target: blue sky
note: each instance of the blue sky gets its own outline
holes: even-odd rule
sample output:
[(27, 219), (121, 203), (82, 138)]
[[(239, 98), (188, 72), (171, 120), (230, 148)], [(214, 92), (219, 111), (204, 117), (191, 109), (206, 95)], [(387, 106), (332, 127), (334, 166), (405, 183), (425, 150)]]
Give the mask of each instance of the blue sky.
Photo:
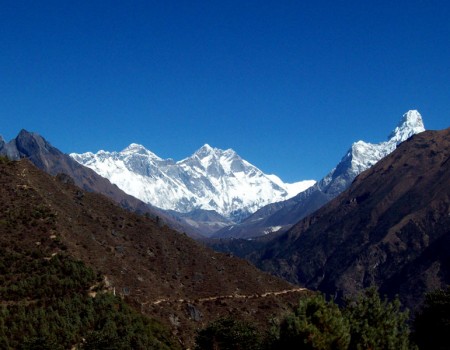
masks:
[(22, 128), (39, 133), (65, 153), (122, 149), (132, 142), (140, 143), (164, 158), (183, 159), (206, 143), (222, 149), (233, 148), (243, 157), (267, 173), (275, 173), (286, 181), (323, 177), (343, 156), (351, 143), (360, 139), (371, 142), (383, 142), (408, 109), (419, 109), (429, 130), (449, 127), (450, 85), (450, 3), (446, 1), (273, 1), (32, 1), (0, 1), (0, 134), (7, 140), (15, 137)]

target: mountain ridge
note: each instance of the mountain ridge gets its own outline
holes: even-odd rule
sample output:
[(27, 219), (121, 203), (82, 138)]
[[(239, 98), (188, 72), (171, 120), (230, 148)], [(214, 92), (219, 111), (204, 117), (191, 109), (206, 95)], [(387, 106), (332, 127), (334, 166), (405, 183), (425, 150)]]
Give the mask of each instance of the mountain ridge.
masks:
[(141, 145), (132, 144), (120, 152), (112, 152), (100, 151), (96, 153), (70, 154), (74, 159), (84, 165), (89, 167), (116, 184), (126, 192), (161, 209), (177, 211), (181, 213), (186, 213), (197, 209), (214, 210), (223, 216), (236, 222), (255, 211), (266, 204), (292, 197), (302, 190), (312, 185), (315, 181), (303, 181), (293, 184), (286, 184), (280, 179), (274, 175), (267, 175), (250, 163), (242, 158), (232, 149), (222, 150), (205, 144), (190, 156), (176, 162), (172, 159), (162, 159)]

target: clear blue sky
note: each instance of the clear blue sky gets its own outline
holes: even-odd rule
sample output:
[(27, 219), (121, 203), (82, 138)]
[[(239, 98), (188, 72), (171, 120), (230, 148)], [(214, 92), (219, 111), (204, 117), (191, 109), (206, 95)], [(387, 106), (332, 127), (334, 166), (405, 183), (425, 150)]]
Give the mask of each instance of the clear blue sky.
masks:
[(222, 149), (233, 148), (243, 157), (267, 173), (275, 173), (286, 181), (323, 177), (342, 157), (352, 142), (361, 139), (371, 142), (383, 142), (407, 109), (419, 109), (429, 130), (450, 127), (450, 1), (241, 1), (94, 1), (18, 1), (0, 1), (0, 134), (8, 141), (23, 128), (40, 133), (64, 153), (122, 149), (132, 142), (140, 143), (162, 157), (179, 160), (191, 154), (205, 143)]

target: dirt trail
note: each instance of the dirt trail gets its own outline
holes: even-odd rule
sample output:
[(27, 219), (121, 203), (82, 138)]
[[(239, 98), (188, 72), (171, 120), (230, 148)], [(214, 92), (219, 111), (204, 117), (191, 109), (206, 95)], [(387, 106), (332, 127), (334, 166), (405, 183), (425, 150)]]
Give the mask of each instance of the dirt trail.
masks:
[[(216, 296), (206, 297), (195, 299), (195, 302), (212, 301), (220, 299), (242, 299), (258, 297), (262, 297), (262, 298), (270, 296), (275, 296), (289, 293), (294, 292), (300, 292), (305, 291), (308, 289), (297, 287), (299, 288), (287, 289), (279, 291), (266, 292), (261, 294), (256, 293), (247, 295), (237, 294), (222, 295)], [(166, 302), (180, 302), (178, 303), (187, 302), (193, 302), (192, 300), (182, 299), (161, 298), (149, 303), (156, 305)]]

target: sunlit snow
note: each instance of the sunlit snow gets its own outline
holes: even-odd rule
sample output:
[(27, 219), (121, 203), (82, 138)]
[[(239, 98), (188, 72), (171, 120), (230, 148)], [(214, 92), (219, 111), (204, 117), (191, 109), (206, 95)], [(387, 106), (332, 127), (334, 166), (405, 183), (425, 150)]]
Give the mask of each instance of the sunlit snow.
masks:
[(199, 208), (209, 210), (214, 210), (223, 215), (230, 218), (241, 215), (248, 215), (268, 204), (288, 199), (314, 184), (315, 180), (308, 180), (290, 184), (284, 182), (275, 175), (267, 175), (251, 164), (244, 160), (231, 149), (225, 150), (214, 148), (206, 144), (189, 157), (177, 162), (162, 159), (141, 145), (132, 144), (120, 152), (109, 152), (101, 151), (96, 154), (89, 152), (82, 154), (70, 154), (74, 159), (105, 177), (127, 193), (160, 208), (186, 212)]

